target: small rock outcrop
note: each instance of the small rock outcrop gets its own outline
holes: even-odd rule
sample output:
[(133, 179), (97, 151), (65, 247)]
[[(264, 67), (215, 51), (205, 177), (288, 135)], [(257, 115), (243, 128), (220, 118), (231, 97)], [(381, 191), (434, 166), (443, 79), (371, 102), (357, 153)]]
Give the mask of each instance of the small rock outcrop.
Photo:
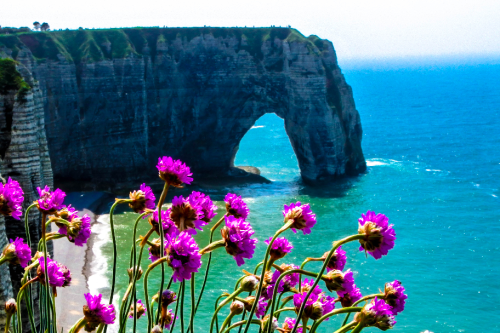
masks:
[(302, 177), (307, 182), (312, 183), (362, 173), (366, 167), (361, 147), (362, 130), (359, 115), (355, 108), (351, 87), (346, 82), (339, 68), (332, 43), (314, 36), (305, 37), (295, 30), (286, 28), (138, 28), (129, 29), (59, 31), (0, 36), (0, 57), (14, 59), (25, 67), (39, 84), (41, 105), (45, 113), (45, 127), (54, 177), (57, 184), (72, 184), (89, 189), (129, 188), (141, 181), (156, 180), (154, 165), (158, 156), (169, 155), (184, 160), (193, 170), (197, 178), (229, 176), (234, 173), (233, 163), (241, 138), (264, 113), (275, 113), (285, 121), (285, 127), (298, 160)]

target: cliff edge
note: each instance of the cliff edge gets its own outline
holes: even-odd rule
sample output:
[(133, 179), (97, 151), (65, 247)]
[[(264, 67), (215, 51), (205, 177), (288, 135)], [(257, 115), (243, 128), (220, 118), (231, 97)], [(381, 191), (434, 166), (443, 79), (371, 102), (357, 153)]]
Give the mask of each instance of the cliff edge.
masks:
[(285, 128), (298, 160), (302, 177), (307, 182), (311, 183), (362, 173), (367, 168), (361, 148), (362, 131), (359, 114), (355, 108), (351, 87), (347, 84), (339, 68), (332, 43), (314, 36), (305, 37), (296, 30), (288, 28), (133, 28), (121, 29), (36, 32), (0, 36), (0, 58), (12, 58), (20, 63), (40, 90), (39, 102), (45, 113), (45, 128), (55, 184), (77, 184), (80, 188), (102, 190), (128, 188), (142, 181), (157, 181), (154, 165), (158, 156), (168, 155), (184, 160), (192, 169), (196, 178), (231, 176), (235, 171), (233, 163), (240, 141), (259, 117), (266, 113), (275, 113), (285, 121)]

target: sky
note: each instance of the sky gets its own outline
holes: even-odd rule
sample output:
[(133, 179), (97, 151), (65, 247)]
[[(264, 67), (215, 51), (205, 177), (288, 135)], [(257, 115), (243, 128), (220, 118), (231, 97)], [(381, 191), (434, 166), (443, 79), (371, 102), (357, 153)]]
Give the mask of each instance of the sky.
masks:
[(413, 1), (409, 0), (342, 0), (319, 1), (313, 0), (302, 1), (262, 0), (231, 1), (221, 0), (165, 0), (161, 1), (153, 0), (87, 0), (83, 1), (53, 0), (34, 0), (13, 1), (1, 0), (0, 11), (0, 25), (17, 27), (24, 26), (32, 27), (33, 21), (48, 22), (52, 29), (100, 28), (146, 26), (188, 27), (195, 26), (285, 26), (290, 25), (307, 36), (313, 34), (333, 42), (340, 60), (434, 57), (487, 57), (500, 58), (500, 0), (430, 0)]

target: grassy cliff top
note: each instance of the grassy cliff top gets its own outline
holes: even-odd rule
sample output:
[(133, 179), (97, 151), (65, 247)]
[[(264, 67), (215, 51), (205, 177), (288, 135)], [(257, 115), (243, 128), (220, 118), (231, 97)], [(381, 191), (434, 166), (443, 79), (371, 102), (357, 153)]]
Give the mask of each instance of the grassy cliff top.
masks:
[(135, 28), (93, 29), (66, 30), (43, 32), (28, 32), (11, 35), (0, 35), (0, 53), (4, 47), (11, 50), (14, 60), (22, 47), (28, 47), (36, 59), (40, 60), (47, 59), (58, 60), (61, 54), (66, 60), (77, 63), (83, 62), (92, 62), (105, 59), (122, 58), (132, 54), (142, 56), (145, 44), (149, 47), (151, 54), (155, 54), (157, 45), (162, 42), (168, 43), (179, 38), (186, 42), (201, 35), (211, 35), (217, 38), (236, 38), (240, 41), (239, 48), (244, 49), (258, 59), (262, 58), (261, 46), (264, 41), (279, 39), (285, 41), (307, 43), (310, 50), (315, 53), (321, 53), (325, 41), (316, 36), (305, 37), (297, 29), (272, 27), (262, 28), (228, 28), (206, 27), (182, 28), (164, 28), (154, 27), (146, 28), (139, 27)]

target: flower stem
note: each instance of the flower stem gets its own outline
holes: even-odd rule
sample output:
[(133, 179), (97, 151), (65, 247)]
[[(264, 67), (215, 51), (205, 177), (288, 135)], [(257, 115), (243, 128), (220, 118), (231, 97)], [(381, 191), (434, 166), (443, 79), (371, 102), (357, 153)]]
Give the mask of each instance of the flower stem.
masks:
[[(342, 245), (349, 242), (365, 238), (367, 236), (363, 234), (356, 234), (358, 235), (353, 235), (345, 238), (339, 241), (334, 242), (334, 244), (332, 248), (324, 262), (322, 267), (318, 275), (320, 277), (322, 276), (331, 258), (334, 254), (335, 250)], [(296, 318), (300, 318), (302, 317), (307, 301), (318, 284), (321, 278), (316, 278), (314, 282), (301, 305), (300, 309)], [(301, 320), (297, 319), (295, 324), (291, 332), (292, 333), (296, 333), (300, 321)]]
[(192, 273), (191, 276), (191, 289), (190, 287), (191, 295), (191, 308), (190, 327), (189, 326), (188, 331), (189, 333), (189, 328), (192, 330), (190, 331), (194, 333), (194, 319), (196, 310), (195, 307), (195, 273)]
[(312, 327), (310, 331), (310, 333), (314, 333), (321, 323), (328, 318), (332, 316), (344, 313), (358, 312), (362, 310), (362, 307), (346, 307), (348, 308), (343, 308), (336, 310), (334, 310), (324, 315), (317, 320), (315, 322)]
[[(255, 297), (255, 301), (252, 306), (244, 332), (247, 333), (249, 329), (251, 320), (254, 314), (259, 300), (261, 295), (266, 269), (262, 269), (261, 277), (260, 279), (258, 288)], [(263, 267), (267, 267), (268, 258), (273, 244), (275, 240), (279, 235), (285, 231), (290, 228), (293, 223), (293, 221), (288, 222), (277, 231), (271, 240), (268, 245), (263, 263)]]
[(234, 316), (234, 315), (231, 311), (224, 321), (219, 332), (224, 332), (224, 328), (229, 324), (231, 320)]
[[(242, 292), (243, 292), (243, 289), (240, 287), (226, 298), (226, 299), (221, 302), (215, 311), (212, 318), (210, 328), (210, 333), (212, 333), (215, 320), (216, 317), (217, 319), (218, 312), (227, 304), (233, 299), (237, 296)], [(254, 304), (257, 303), (256, 301)]]
[[(45, 289), (45, 302), (46, 314), (47, 318), (50, 318), (50, 307), (49, 302), (50, 294), (48, 270), (47, 259), (47, 251), (46, 230), (46, 226), (45, 222), (47, 218), (47, 215), (44, 211), (42, 214), (42, 224), (41, 222), (42, 230), (43, 253), (44, 255), (44, 277), (45, 281), (44, 285)], [(48, 327), (50, 331), (50, 323)]]
[[(232, 325), (226, 329), (227, 330), (223, 332), (226, 333), (227, 333), (234, 328), (238, 327), (238, 326), (242, 327), (241, 326), (247, 323), (247, 320), (243, 320), (238, 322), (237, 322)], [(260, 326), (262, 321), (255, 319), (251, 321), (251, 324), (256, 324)]]
[[(148, 292), (148, 278), (149, 274), (153, 268), (162, 263), (167, 259), (163, 258), (160, 258), (150, 265), (149, 266), (145, 273), (144, 278), (144, 289), (145, 299), (146, 311), (148, 318), (148, 328), (147, 332), (150, 332), (152, 328), (153, 319), (151, 318), (153, 317), (150, 306)], [(160, 302), (161, 297), (161, 293), (159, 299)]]
[[(173, 319), (170, 330), (170, 332), (172, 332), (175, 325), (177, 315), (179, 306), (179, 301), (176, 302), (176, 307)], [(181, 291), (182, 293), (182, 285), (179, 285), (179, 288), (177, 294), (179, 298)]]
[(185, 287), (185, 281), (184, 279), (181, 283), (181, 294), (182, 292), (180, 303), (180, 313), (181, 329), (181, 333), (184, 333), (184, 305)]
[(364, 327), (363, 323), (361, 323), (357, 324), (357, 325), (351, 333), (357, 333), (361, 332), (361, 331)]
[[(162, 223), (161, 209), (164, 202), (166, 198), (169, 188), (169, 183), (166, 182), (163, 189), (161, 194), (157, 205), (158, 219), (158, 226), (160, 233), (160, 259), (164, 257), (165, 253), (164, 238), (164, 231)], [(165, 270), (164, 261), (161, 264), (161, 281), (160, 286), (159, 293), (160, 297), (163, 290), (165, 275)], [(163, 298), (159, 297), (158, 304), (158, 309), (162, 308), (161, 307), (162, 299)], [(156, 322), (157, 324), (159, 320), (159, 316), (157, 316)]]
[(350, 330), (356, 326), (358, 324), (354, 321), (353, 321), (348, 324), (343, 326), (334, 332), (335, 333), (344, 333)]

